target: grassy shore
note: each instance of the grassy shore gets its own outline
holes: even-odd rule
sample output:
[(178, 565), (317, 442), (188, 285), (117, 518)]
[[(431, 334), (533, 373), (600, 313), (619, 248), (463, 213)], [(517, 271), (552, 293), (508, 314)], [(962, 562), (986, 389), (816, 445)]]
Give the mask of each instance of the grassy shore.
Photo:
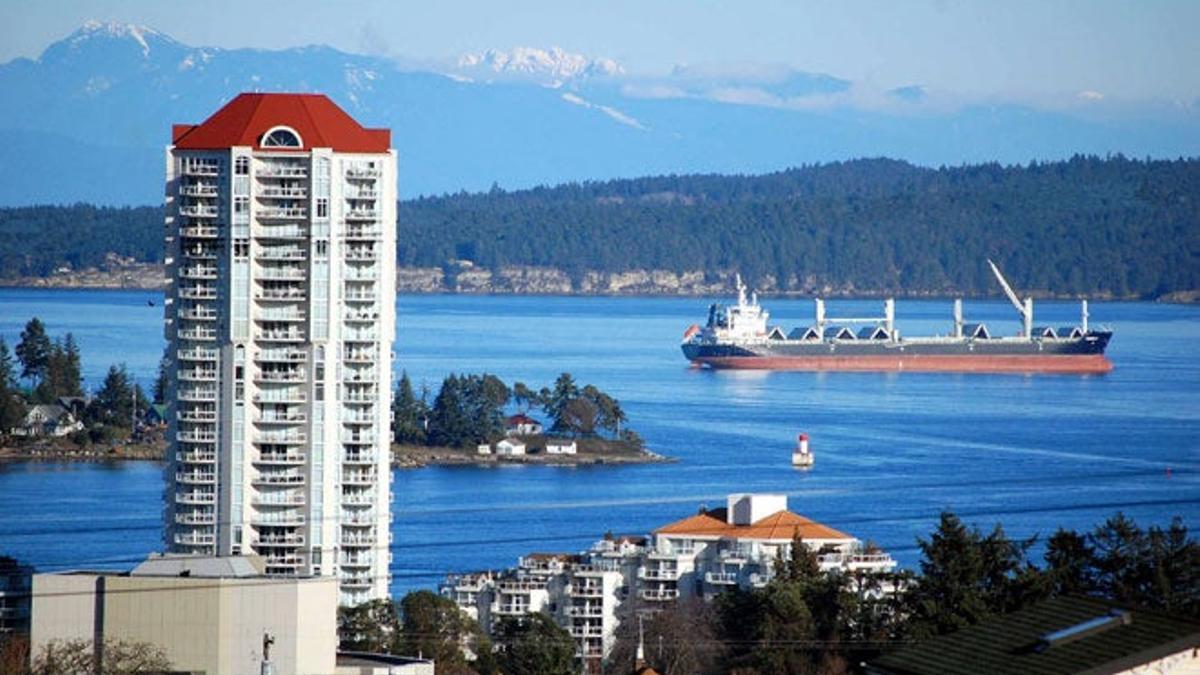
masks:
[[(584, 465), (652, 463), (675, 461), (630, 443), (603, 439), (582, 439), (577, 441), (578, 455), (549, 455), (542, 451), (514, 457), (478, 454), (476, 448), (460, 448), (393, 445), (393, 466), (399, 468), (418, 468), (431, 465), (484, 465), (511, 464)], [(9, 439), (0, 444), (0, 461), (48, 461), (52, 462), (134, 460), (165, 461), (166, 443), (161, 433), (150, 437), (104, 444), (79, 445), (68, 438)], [(526, 444), (538, 450), (544, 447), (544, 440), (539, 437), (524, 437)]]

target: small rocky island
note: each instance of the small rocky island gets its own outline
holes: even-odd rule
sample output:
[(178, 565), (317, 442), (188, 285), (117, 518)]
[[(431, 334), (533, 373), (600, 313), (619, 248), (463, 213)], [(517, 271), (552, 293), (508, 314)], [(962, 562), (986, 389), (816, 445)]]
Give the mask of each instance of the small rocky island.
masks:
[[(495, 375), (449, 375), (431, 402), (427, 390), (418, 397), (406, 372), (400, 379), (393, 402), (393, 465), (400, 467), (418, 467), (433, 464), (447, 465), (542, 464), (564, 465), (648, 463), (670, 461), (667, 457), (648, 451), (640, 437), (625, 424), (627, 420), (619, 401), (591, 385), (579, 386), (570, 373), (562, 373), (552, 386), (536, 390), (519, 381), (510, 388)], [(546, 425), (531, 414), (535, 408), (545, 414)], [(518, 412), (505, 416), (505, 409), (515, 405)]]

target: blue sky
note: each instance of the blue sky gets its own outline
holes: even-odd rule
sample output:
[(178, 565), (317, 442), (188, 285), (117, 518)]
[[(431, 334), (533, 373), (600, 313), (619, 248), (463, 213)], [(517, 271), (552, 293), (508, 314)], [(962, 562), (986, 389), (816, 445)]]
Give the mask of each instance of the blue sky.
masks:
[(1152, 0), (1028, 1), (876, 0), (803, 2), (783, 0), (729, 2), (666, 0), (472, 2), (361, 0), (353, 2), (209, 0), (188, 3), (158, 0), (5, 0), (0, 15), (0, 62), (20, 56), (36, 57), (45, 46), (92, 18), (146, 24), (195, 46), (279, 48), (313, 43), (419, 61), (445, 61), (465, 52), (522, 45), (563, 49), (617, 59), (631, 74), (663, 75), (679, 64), (748, 68), (774, 64), (833, 75), (883, 88), (916, 84), (977, 99), (1032, 100), (1094, 93), (1110, 101), (1147, 101), (1193, 107), (1200, 96), (1200, 2), (1193, 0)]

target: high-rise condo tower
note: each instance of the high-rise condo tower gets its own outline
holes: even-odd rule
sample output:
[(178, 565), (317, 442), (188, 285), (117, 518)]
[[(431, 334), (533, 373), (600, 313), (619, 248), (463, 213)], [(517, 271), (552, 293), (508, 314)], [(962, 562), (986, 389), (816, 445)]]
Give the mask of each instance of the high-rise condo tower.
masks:
[(265, 558), (269, 575), (337, 575), (343, 605), (386, 597), (389, 580), (391, 352), (394, 334), (397, 167), (388, 129), (365, 129), (324, 95), (241, 94), (199, 125), (175, 125), (167, 151), (165, 212), (167, 280), (165, 326), (170, 364), (170, 422), (165, 519), (168, 551), (214, 555), (257, 553)]

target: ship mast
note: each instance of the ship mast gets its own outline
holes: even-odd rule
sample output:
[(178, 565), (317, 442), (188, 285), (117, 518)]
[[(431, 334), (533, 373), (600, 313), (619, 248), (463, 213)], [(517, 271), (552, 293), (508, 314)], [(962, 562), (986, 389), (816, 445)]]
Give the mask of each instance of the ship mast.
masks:
[(1023, 320), (1023, 331), (1022, 336), (1031, 338), (1033, 315), (1032, 298), (1026, 298), (1023, 303), (1008, 283), (999, 269), (994, 262), (988, 259), (987, 262), (1000, 284), (1004, 292)]

